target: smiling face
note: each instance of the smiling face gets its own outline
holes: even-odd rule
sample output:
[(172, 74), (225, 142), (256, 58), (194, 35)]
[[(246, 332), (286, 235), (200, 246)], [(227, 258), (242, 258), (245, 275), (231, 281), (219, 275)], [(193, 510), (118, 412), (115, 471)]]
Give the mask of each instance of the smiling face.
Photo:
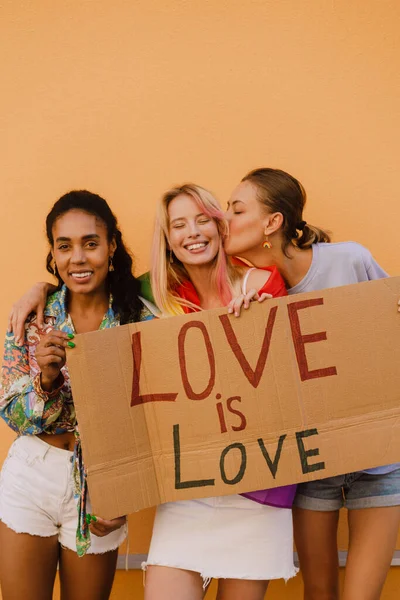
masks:
[(211, 218), (204, 214), (199, 206), (193, 198), (186, 194), (179, 194), (168, 204), (169, 232), (169, 246), (176, 258), (185, 265), (197, 266), (207, 264), (212, 262), (218, 253), (219, 249), (220, 238), (216, 222)]
[(115, 251), (116, 245), (114, 241), (110, 243), (107, 236), (107, 229), (105, 223), (95, 216), (80, 210), (74, 209), (65, 213), (56, 220), (53, 226), (52, 231), (54, 241), (52, 251), (59, 275), (71, 292), (88, 294), (104, 289), (106, 279), (108, 274), (109, 260)]

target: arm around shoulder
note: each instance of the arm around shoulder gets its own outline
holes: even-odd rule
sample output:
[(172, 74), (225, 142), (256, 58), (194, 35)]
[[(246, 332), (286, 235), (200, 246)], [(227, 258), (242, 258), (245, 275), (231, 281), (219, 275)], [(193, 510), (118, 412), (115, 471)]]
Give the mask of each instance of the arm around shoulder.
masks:
[(258, 269), (254, 269), (249, 272), (247, 281), (246, 290), (247, 292), (254, 288), (257, 292), (264, 291), (269, 291), (263, 289), (267, 287), (267, 284), (270, 279), (271, 275), (271, 271), (267, 270)]
[(8, 332), (14, 332), (16, 344), (19, 345), (23, 344), (25, 323), (28, 317), (32, 313), (36, 313), (39, 327), (43, 327), (44, 315), (44, 311), (46, 304), (48, 295), (56, 291), (57, 287), (49, 282), (38, 282), (31, 287), (20, 299), (15, 302), (10, 312), (8, 322)]

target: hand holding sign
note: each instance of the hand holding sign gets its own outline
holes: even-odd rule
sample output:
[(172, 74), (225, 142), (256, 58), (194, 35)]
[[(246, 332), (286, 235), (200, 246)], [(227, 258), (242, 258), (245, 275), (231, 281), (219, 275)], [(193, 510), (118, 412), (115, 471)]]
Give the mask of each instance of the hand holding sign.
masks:
[(92, 502), (96, 512), (110, 518), (166, 501), (237, 493), (274, 487), (328, 476), (396, 462), (400, 459), (400, 409), (398, 391), (400, 387), (400, 321), (393, 307), (400, 292), (400, 278), (393, 278), (257, 303), (237, 320), (221, 309), (122, 327), (79, 336), (76, 350), (68, 359)]
[(252, 301), (262, 302), (267, 299), (271, 299), (273, 296), (265, 292), (260, 295), (256, 289), (250, 289), (246, 294), (242, 294), (232, 299), (228, 306), (228, 313), (230, 314), (234, 313), (236, 317), (240, 315), (241, 308), (248, 309)]

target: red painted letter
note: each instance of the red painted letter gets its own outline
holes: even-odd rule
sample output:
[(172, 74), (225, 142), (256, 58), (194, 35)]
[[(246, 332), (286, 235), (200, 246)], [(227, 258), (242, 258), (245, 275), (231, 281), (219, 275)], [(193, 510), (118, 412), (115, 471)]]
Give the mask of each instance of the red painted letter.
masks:
[(236, 401), (241, 402), (241, 397), (237, 396), (232, 397), (228, 398), (227, 403), (228, 410), (233, 414), (237, 415), (240, 419), (240, 425), (236, 426), (231, 426), (232, 430), (235, 431), (241, 431), (245, 429), (247, 425), (247, 421), (245, 416), (242, 412), (237, 409), (234, 409), (232, 406), (233, 402)]
[(318, 298), (291, 303), (287, 305), (294, 346), (301, 380), (303, 381), (311, 379), (337, 375), (336, 367), (328, 367), (309, 371), (305, 349), (305, 344), (327, 340), (326, 332), (319, 332), (311, 334), (302, 335), (299, 321), (298, 312), (300, 310), (323, 304), (323, 298)]
[(273, 307), (270, 311), (264, 337), (260, 353), (255, 370), (253, 371), (246, 358), (239, 344), (229, 319), (228, 315), (223, 315), (219, 317), (224, 329), (227, 340), (247, 379), (254, 388), (258, 387), (267, 360), (271, 337), (278, 307)]
[(224, 413), (223, 404), (219, 401), (216, 405), (219, 419), (220, 423), (221, 433), (225, 433), (227, 432), (227, 428)]
[[(178, 351), (181, 374), (183, 385), (188, 398), (194, 400), (201, 400), (206, 398), (210, 395), (215, 383), (215, 359), (210, 338), (204, 323), (200, 321), (191, 321), (183, 325), (178, 337)], [(189, 382), (187, 373), (185, 353), (185, 342), (187, 331), (191, 328), (197, 328), (202, 332), (207, 352), (210, 369), (210, 376), (208, 384), (204, 391), (199, 393), (195, 393)]]
[(132, 343), (133, 365), (133, 379), (131, 403), (131, 407), (149, 402), (166, 401), (175, 401), (178, 394), (174, 393), (170, 394), (166, 393), (162, 394), (151, 394), (140, 396), (140, 373), (142, 353), (141, 340), (141, 332), (132, 333)]

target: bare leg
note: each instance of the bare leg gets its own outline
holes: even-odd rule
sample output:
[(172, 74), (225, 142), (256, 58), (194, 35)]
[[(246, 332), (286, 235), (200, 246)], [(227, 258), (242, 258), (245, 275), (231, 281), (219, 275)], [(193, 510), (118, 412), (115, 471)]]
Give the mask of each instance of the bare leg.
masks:
[(400, 522), (400, 506), (394, 507), (370, 508), (349, 511), (348, 516), (350, 537), (349, 542), (349, 549), (345, 577), (343, 600), (379, 600), (381, 593), (391, 562), (395, 548), (397, 535)]
[(294, 507), (293, 512), (295, 541), (299, 557), (301, 570), (304, 582), (304, 600), (339, 600), (339, 595), (337, 533), (339, 511), (314, 511)]
[(110, 595), (115, 573), (118, 554), (118, 549), (100, 554), (88, 554), (80, 558), (74, 551), (62, 548), (60, 558), (60, 570), (61, 600), (108, 600)]
[(242, 580), (238, 579), (218, 579), (218, 591), (216, 600), (263, 600), (268, 586), (269, 581)]
[(191, 571), (169, 567), (151, 565), (147, 567), (145, 582), (145, 600), (202, 600), (205, 593), (203, 589), (203, 581), (198, 572)]
[(3, 600), (51, 600), (53, 595), (53, 589), (59, 553), (59, 547), (57, 536), (44, 537), (15, 532), (0, 522), (0, 579), (2, 596)]

